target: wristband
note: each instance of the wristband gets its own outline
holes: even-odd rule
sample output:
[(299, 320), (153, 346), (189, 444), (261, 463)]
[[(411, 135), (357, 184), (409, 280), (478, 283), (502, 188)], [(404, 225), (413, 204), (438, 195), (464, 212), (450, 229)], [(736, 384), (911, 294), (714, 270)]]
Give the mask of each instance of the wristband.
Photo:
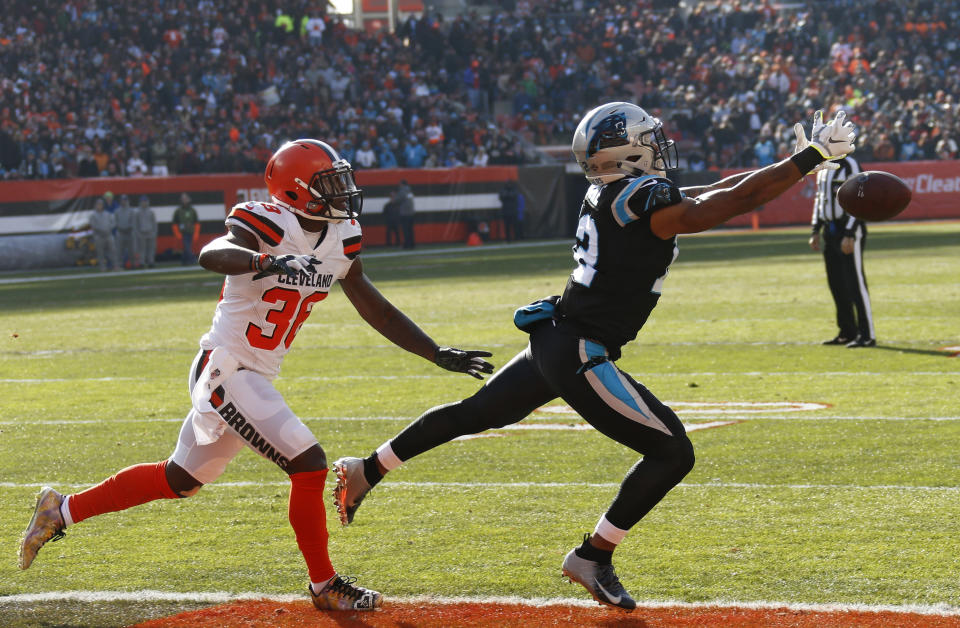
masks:
[(812, 146), (808, 147), (789, 158), (797, 167), (804, 176), (826, 160), (816, 148)]
[(271, 263), (272, 256), (263, 252), (262, 254), (254, 254), (250, 260), (250, 271), (261, 271)]

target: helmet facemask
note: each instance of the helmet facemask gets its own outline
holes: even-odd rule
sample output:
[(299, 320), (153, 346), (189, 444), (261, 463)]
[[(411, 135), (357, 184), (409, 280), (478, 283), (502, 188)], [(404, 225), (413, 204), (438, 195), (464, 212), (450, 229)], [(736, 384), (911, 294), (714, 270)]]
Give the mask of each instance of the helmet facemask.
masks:
[(305, 210), (294, 209), (298, 213), (312, 219), (337, 220), (356, 219), (362, 211), (362, 191), (357, 188), (352, 167), (343, 159), (333, 162), (332, 168), (314, 173), (308, 184), (295, 177), (295, 182), (309, 193), (312, 199), (305, 204)]
[(679, 163), (676, 145), (673, 140), (668, 140), (662, 130), (662, 125), (658, 122), (655, 128), (649, 131), (641, 133), (637, 136), (633, 145), (640, 149), (638, 154), (627, 157), (624, 163), (639, 170), (639, 174), (649, 174), (661, 177), (665, 176), (667, 170), (677, 169)]

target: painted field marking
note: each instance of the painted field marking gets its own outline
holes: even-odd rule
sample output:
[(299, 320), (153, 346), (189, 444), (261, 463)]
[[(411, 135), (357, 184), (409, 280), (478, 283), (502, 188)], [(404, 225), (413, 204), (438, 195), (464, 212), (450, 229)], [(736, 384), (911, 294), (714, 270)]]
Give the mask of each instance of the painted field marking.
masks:
[[(663, 403), (684, 414), (723, 414), (746, 413), (785, 412), (796, 412), (820, 410), (830, 408), (829, 404), (810, 402), (732, 402), (702, 402), (664, 401)], [(577, 414), (575, 410), (564, 404), (539, 407), (535, 412), (555, 414)]]
[[(777, 484), (726, 482), (682, 483), (676, 487), (688, 489), (726, 489), (819, 491), (830, 490), (859, 491), (887, 491), (960, 493), (960, 486), (865, 485), (833, 484)], [(424, 481), (388, 481), (377, 485), (384, 488), (397, 489), (421, 488), (494, 490), (531, 488), (544, 489), (560, 488), (565, 489), (575, 488), (591, 489), (620, 487), (620, 482), (462, 482), (452, 481), (446, 482)], [(233, 489), (231, 488), (281, 487), (290, 486), (289, 481), (234, 481), (230, 482), (216, 482), (204, 486), (204, 490), (214, 488)], [(84, 488), (91, 486), (97, 482), (77, 483), (35, 482), (28, 483), (0, 482), (0, 488), (21, 488), (38, 489), (45, 486), (51, 486), (65, 489)]]
[[(826, 377), (857, 377), (874, 376), (878, 377), (905, 376), (929, 377), (955, 375), (953, 371), (899, 371), (895, 372), (805, 371), (767, 371), (763, 372), (726, 372), (636, 373), (629, 374), (638, 381), (670, 377), (772, 377), (776, 376), (793, 377), (821, 376)], [(368, 374), (369, 375), (293, 376), (278, 376), (275, 381), (313, 381), (326, 382), (372, 380), (423, 380), (446, 379), (448, 375), (440, 374), (380, 375)], [(147, 382), (168, 380), (172, 378), (160, 376), (155, 377), (143, 376), (134, 377), (122, 376), (104, 376), (106, 377), (46, 378), (0, 378), (0, 383), (21, 384), (38, 384), (68, 382), (86, 383), (93, 382), (137, 381)], [(46, 358), (53, 352), (40, 352), (35, 354), (27, 353), (17, 353), (16, 355), (28, 357), (41, 355)], [(358, 348), (371, 349), (370, 345)], [(490, 348), (498, 345), (485, 345)]]
[[(211, 603), (224, 603), (243, 600), (265, 600), (279, 602), (293, 602), (307, 599), (304, 595), (249, 592), (234, 593), (228, 592), (177, 592), (150, 590), (135, 591), (57, 591), (0, 596), (0, 605), (20, 605), (46, 602), (75, 601), (89, 603), (118, 602), (150, 602), (173, 601)], [(908, 613), (949, 617), (960, 616), (960, 608), (944, 603), (928, 605), (913, 604), (895, 605), (873, 605), (857, 603), (807, 603), (764, 601), (736, 601), (723, 599), (710, 601), (688, 602), (677, 600), (660, 600), (638, 601), (638, 606), (650, 608), (703, 608), (786, 609), (796, 611), (821, 612), (849, 612)], [(512, 596), (469, 597), (421, 596), (391, 597), (391, 601), (403, 604), (429, 604), (448, 605), (469, 603), (474, 604), (497, 604), (539, 607), (552, 606), (596, 607), (596, 601), (579, 598), (525, 598)]]
[[(754, 415), (712, 416), (699, 417), (698, 420), (739, 421), (886, 421), (902, 422), (922, 421), (945, 422), (960, 421), (960, 416), (936, 417), (889, 417), (867, 416), (816, 416), (796, 414), (789, 416)], [(184, 418), (159, 418), (102, 419), (10, 419), (0, 421), (0, 425), (77, 425), (100, 424), (183, 423)], [(417, 417), (411, 416), (394, 417), (384, 416), (374, 416), (370, 417), (300, 417), (304, 423), (316, 422), (409, 422)]]
[[(457, 441), (464, 441), (485, 438), (507, 436), (501, 431), (535, 431), (539, 430), (550, 431), (586, 431), (595, 430), (592, 426), (586, 423), (567, 424), (545, 423), (520, 423), (496, 429), (492, 429), (482, 433), (463, 435), (452, 440)], [(743, 421), (731, 420), (713, 421), (697, 423), (684, 423), (684, 429), (688, 432), (736, 424)]]

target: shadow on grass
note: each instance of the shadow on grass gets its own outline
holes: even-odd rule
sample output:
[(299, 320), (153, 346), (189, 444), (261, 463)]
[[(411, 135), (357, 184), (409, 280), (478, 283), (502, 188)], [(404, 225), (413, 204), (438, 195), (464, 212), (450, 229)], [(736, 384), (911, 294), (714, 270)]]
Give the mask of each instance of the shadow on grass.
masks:
[(901, 353), (925, 355), (949, 358), (953, 358), (958, 357), (958, 352), (953, 352), (941, 350), (934, 350), (916, 349), (912, 348), (883, 345), (878, 344), (874, 349), (899, 352)]

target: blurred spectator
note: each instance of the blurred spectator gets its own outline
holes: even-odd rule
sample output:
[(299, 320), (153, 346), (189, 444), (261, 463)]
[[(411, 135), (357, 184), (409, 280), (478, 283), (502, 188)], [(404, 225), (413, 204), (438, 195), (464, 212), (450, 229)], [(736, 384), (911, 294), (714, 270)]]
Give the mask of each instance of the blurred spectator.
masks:
[(351, 164), (356, 168), (370, 169), (376, 167), (377, 163), (377, 158), (375, 153), (371, 147), (369, 140), (363, 140), (360, 147), (355, 154)]
[(398, 214), (403, 235), (403, 249), (411, 249), (415, 248), (415, 210), (414, 195), (406, 180), (401, 180), (396, 191), (395, 199), (398, 205)]
[(94, 200), (94, 209), (89, 218), (89, 225), (92, 230), (96, 256), (100, 272), (119, 268), (115, 238), (113, 233), (116, 223), (113, 215), (105, 210), (105, 204), (102, 197)]
[(401, 224), (399, 212), (400, 210), (400, 203), (397, 197), (398, 191), (393, 189), (390, 193), (390, 198), (384, 206), (383, 213), (385, 218), (386, 232), (386, 245), (389, 246), (395, 245), (399, 246), (402, 242), (400, 224)]
[(501, 205), (501, 217), (503, 225), (504, 239), (508, 242), (522, 238), (522, 229), (519, 218), (520, 205), (522, 201), (522, 196), (516, 182), (512, 180), (508, 180), (499, 193), (499, 198)]
[(426, 160), (427, 152), (423, 145), (419, 141), (416, 136), (411, 136), (407, 142), (403, 145), (403, 151), (404, 167), (409, 168), (419, 168), (423, 166)]
[[(774, 4), (757, 0), (732, 3), (710, 0), (663, 9), (653, 2), (624, 3), (617, 0), (532, 0), (491, 4), (492, 12), (444, 19), (434, 15), (410, 16), (395, 33), (352, 31), (322, 3), (228, 3), (220, 11), (210, 2), (186, 3), (174, 10), (146, 11), (134, 3), (115, 3), (106, 10), (96, 3), (9, 0), (0, 21), (0, 63), (7, 70), (0, 79), (0, 177), (137, 176), (147, 167), (152, 175), (261, 170), (264, 152), (291, 138), (319, 135), (338, 138), (337, 148), (350, 159), (366, 139), (380, 158), (380, 138), (407, 138), (390, 149), (401, 167), (473, 164), (482, 147), (490, 164), (522, 164), (536, 154), (531, 144), (565, 146), (582, 113), (604, 100), (634, 100), (653, 113), (673, 112), (665, 124), (681, 146), (681, 158), (697, 153), (709, 168), (755, 166), (770, 153), (766, 144), (759, 155), (753, 150), (762, 136), (772, 138), (775, 159), (790, 151), (780, 129), (824, 103), (828, 117), (841, 107), (863, 131), (863, 155), (889, 154), (882, 135), (887, 132), (896, 160), (954, 158), (960, 94), (960, 46), (947, 26), (960, 17), (960, 0), (854, 3), (844, 0)], [(844, 21), (825, 21), (819, 16), (843, 12)]]
[(193, 248), (193, 242), (198, 235), (200, 226), (196, 209), (192, 206), (190, 196), (183, 192), (180, 197), (180, 204), (174, 211), (172, 218), (172, 229), (181, 251), (181, 265), (188, 265), (194, 263)]
[(115, 196), (113, 192), (108, 190), (104, 193), (102, 197), (104, 202), (106, 211), (109, 213), (114, 214), (119, 206), (119, 203)]
[(136, 263), (136, 250), (134, 229), (136, 220), (135, 211), (129, 204), (129, 199), (126, 194), (122, 194), (119, 199), (119, 203), (114, 213), (116, 228), (116, 242), (120, 266), (124, 268), (133, 268)]
[(136, 247), (138, 254), (138, 266), (146, 266), (151, 269), (155, 266), (156, 242), (158, 232), (158, 228), (156, 216), (150, 205), (149, 197), (144, 195), (140, 198), (135, 218), (136, 231), (135, 233), (137, 242)]

